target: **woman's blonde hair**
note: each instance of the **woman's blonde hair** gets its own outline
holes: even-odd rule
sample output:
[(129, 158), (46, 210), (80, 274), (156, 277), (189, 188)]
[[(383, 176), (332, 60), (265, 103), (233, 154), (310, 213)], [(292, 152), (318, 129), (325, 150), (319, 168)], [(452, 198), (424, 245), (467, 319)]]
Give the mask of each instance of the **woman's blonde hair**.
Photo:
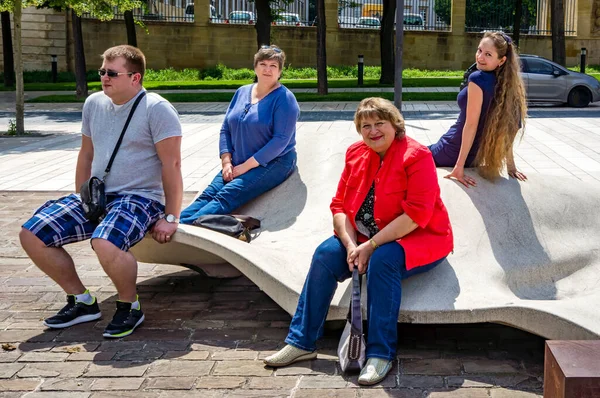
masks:
[(511, 153), (515, 138), (520, 129), (522, 138), (525, 125), (525, 120), (527, 109), (524, 84), (520, 76), (520, 60), (516, 49), (509, 36), (501, 32), (486, 32), (482, 39), (490, 39), (497, 51), (499, 60), (506, 55), (506, 61), (496, 69), (497, 80), (493, 99), (487, 114), (480, 146), (475, 161), (480, 175), (487, 179), (493, 179), (499, 176), (505, 162), (506, 157)]
[(362, 100), (359, 105), (355, 113), (354, 120), (357, 132), (361, 133), (361, 124), (364, 119), (371, 118), (389, 121), (395, 127), (396, 133), (396, 138), (400, 139), (405, 137), (405, 122), (400, 112), (393, 103), (388, 100), (378, 97), (370, 97)]

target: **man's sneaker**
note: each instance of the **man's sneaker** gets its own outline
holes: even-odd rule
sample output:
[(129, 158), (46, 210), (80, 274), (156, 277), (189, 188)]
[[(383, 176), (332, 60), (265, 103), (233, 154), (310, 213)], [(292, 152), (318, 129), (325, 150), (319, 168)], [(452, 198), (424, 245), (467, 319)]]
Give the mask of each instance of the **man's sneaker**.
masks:
[(130, 335), (135, 329), (138, 326), (144, 321), (145, 317), (141, 309), (131, 309), (132, 303), (117, 301), (116, 303), (117, 309), (110, 324), (106, 328), (103, 334), (104, 337), (113, 338), (121, 338)]
[(66, 328), (80, 323), (87, 322), (99, 319), (102, 316), (95, 296), (92, 304), (86, 304), (82, 302), (76, 302), (75, 295), (67, 295), (67, 305), (60, 310), (57, 314), (44, 320), (43, 324), (50, 328)]

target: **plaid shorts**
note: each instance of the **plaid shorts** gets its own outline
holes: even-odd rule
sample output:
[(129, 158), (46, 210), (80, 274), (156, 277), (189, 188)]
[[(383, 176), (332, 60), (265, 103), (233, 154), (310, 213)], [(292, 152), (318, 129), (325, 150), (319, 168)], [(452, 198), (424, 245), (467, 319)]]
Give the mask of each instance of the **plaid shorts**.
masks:
[(27, 229), (33, 233), (49, 247), (61, 247), (67, 244), (95, 238), (101, 238), (109, 241), (122, 250), (127, 251), (142, 239), (149, 230), (164, 212), (164, 206), (158, 202), (136, 195), (107, 195), (107, 215), (99, 224), (85, 219), (79, 195), (71, 194), (56, 200), (52, 200), (47, 202), (39, 208), (29, 220), (23, 224), (23, 228)]

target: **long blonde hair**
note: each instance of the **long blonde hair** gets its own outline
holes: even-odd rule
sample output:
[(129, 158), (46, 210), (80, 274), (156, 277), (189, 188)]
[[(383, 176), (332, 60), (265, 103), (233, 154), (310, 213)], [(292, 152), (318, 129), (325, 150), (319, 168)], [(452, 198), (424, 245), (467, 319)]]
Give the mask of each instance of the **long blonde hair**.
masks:
[(520, 73), (520, 60), (516, 49), (510, 38), (502, 32), (487, 32), (482, 39), (491, 39), (498, 53), (499, 60), (506, 55), (506, 61), (496, 69), (497, 82), (495, 88), (494, 97), (488, 111), (484, 127), (482, 140), (475, 161), (480, 175), (487, 179), (497, 178), (504, 166), (506, 157), (511, 153), (515, 138), (520, 129), (522, 138), (525, 125), (525, 119), (527, 112), (525, 89)]

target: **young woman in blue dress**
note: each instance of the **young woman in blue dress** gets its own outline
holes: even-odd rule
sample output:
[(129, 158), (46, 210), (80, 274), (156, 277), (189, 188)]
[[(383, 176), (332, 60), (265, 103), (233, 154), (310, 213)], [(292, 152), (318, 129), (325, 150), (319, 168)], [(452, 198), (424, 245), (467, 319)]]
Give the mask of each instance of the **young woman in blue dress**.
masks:
[(516, 169), (513, 153), (513, 143), (518, 132), (524, 127), (527, 110), (524, 85), (520, 75), (520, 60), (516, 49), (510, 37), (501, 32), (487, 32), (479, 43), (476, 55), (477, 70), (468, 76), (468, 85), (458, 95), (460, 113), (456, 122), (438, 142), (430, 146), (436, 166), (454, 168), (445, 178), (455, 179), (467, 187), (476, 185), (475, 179), (464, 174), (464, 167), (477, 167), (480, 175), (487, 179), (493, 179), (499, 176), (505, 164), (510, 177), (523, 181), (527, 180), (526, 175)]

